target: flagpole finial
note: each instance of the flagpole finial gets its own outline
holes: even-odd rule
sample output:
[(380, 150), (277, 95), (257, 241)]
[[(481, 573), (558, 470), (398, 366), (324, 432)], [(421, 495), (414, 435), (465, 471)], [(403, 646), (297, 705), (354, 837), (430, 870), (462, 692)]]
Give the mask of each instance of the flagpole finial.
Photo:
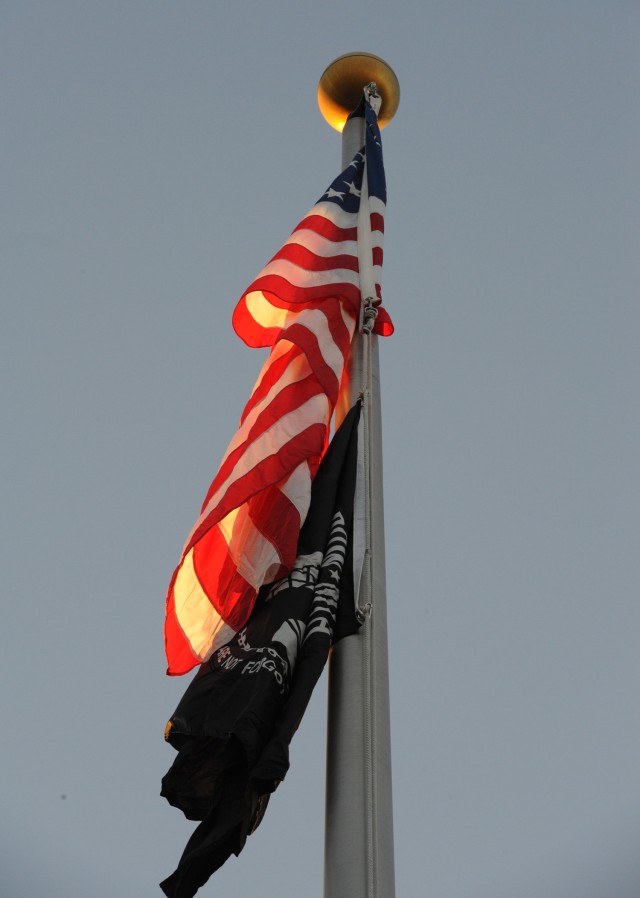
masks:
[(323, 116), (332, 127), (339, 131), (343, 130), (347, 118), (360, 102), (364, 88), (374, 81), (382, 100), (382, 104), (378, 120), (380, 128), (384, 128), (394, 116), (399, 105), (400, 89), (398, 80), (393, 70), (385, 61), (371, 53), (354, 52), (338, 57), (325, 69), (318, 86), (318, 103)]

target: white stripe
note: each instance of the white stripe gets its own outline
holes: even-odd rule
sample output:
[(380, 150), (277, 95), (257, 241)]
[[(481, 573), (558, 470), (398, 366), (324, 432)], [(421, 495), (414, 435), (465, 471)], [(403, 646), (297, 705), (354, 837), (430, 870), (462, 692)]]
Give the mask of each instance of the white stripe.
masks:
[[(228, 455), (246, 440), (247, 436), (258, 417), (281, 391), (290, 384), (297, 383), (310, 374), (312, 370), (304, 353), (293, 356), (279, 378), (261, 400), (253, 407), (232, 439), (222, 460), (221, 467)], [(318, 347), (324, 361), (333, 371), (338, 381), (341, 380), (345, 361), (342, 352), (333, 339), (329, 327), (327, 319), (323, 312), (315, 309), (302, 308), (299, 312), (290, 312), (291, 322), (296, 319), (316, 337)], [(267, 360), (254, 387), (254, 392), (259, 386), (263, 377), (270, 369), (275, 360), (290, 350), (293, 344), (286, 340), (280, 340)], [(352, 337), (354, 329), (354, 317), (345, 313), (340, 302), (343, 320)], [(259, 305), (258, 298), (263, 295), (255, 290), (251, 295), (252, 301)]]
[[(193, 564), (193, 549), (184, 558), (174, 582), (174, 598), (176, 619), (194, 654), (202, 661), (207, 660), (215, 650), (226, 643), (235, 635), (236, 631), (224, 622), (209, 600), (198, 579)], [(256, 589), (276, 576), (281, 564), (280, 556), (272, 544), (257, 530), (242, 508), (239, 514), (235, 510), (220, 523), (219, 530), (228, 543), (231, 556), (237, 563), (237, 571)], [(306, 461), (295, 468), (282, 486), (281, 491), (298, 510), (302, 524), (306, 517), (310, 501), (311, 479), (308, 465)], [(241, 520), (244, 513), (247, 520)]]
[(349, 283), (358, 286), (358, 272), (348, 269), (333, 268), (325, 271), (311, 271), (287, 260), (275, 259), (264, 268), (260, 276), (275, 275), (282, 277), (293, 286), (302, 288), (302, 289), (334, 284)]
[(300, 513), (301, 525), (305, 521), (309, 508), (311, 496), (311, 476), (308, 464), (305, 460), (294, 469), (290, 475), (281, 487), (281, 492), (293, 503)]
[[(301, 381), (312, 372), (306, 356), (300, 351), (293, 356), (279, 378), (261, 400), (253, 407), (232, 439), (223, 457), (220, 467), (223, 465), (229, 454), (246, 440), (250, 431), (259, 415), (264, 411), (283, 389), (289, 385)], [(290, 341), (281, 340), (274, 349), (261, 372), (253, 392), (259, 387), (263, 377), (276, 359), (290, 351), (294, 346)]]
[(316, 336), (317, 342), (324, 361), (333, 371), (339, 382), (344, 368), (345, 360), (344, 355), (334, 340), (329, 329), (327, 317), (320, 309), (310, 308), (304, 310), (300, 317), (300, 323)]
[[(245, 294), (244, 298), (247, 310), (252, 317), (256, 324), (263, 328), (283, 327), (287, 318), (288, 310), (279, 308), (266, 299), (262, 291), (252, 291)], [(271, 355), (266, 363), (269, 364)]]
[(357, 257), (357, 240), (347, 240), (338, 242), (334, 242), (319, 234), (311, 229), (305, 228), (294, 232), (284, 245), (298, 245), (307, 249), (315, 255), (326, 258), (342, 255)]
[[(315, 215), (325, 218), (330, 221), (339, 228), (345, 229), (357, 227), (358, 212), (348, 212), (335, 203), (326, 201), (321, 201), (307, 213), (307, 217)], [(379, 214), (384, 218), (386, 209), (386, 205), (382, 200), (377, 197), (369, 197), (370, 208), (370, 212)]]
[(262, 583), (264, 577), (273, 565), (273, 577), (281, 563), (279, 554), (273, 544), (257, 529), (248, 513), (246, 504), (228, 514), (217, 526), (227, 542), (229, 554), (239, 574), (257, 591)]
[(361, 197), (358, 220), (358, 255), (360, 278), (360, 290), (362, 300), (376, 297), (376, 282), (373, 270), (372, 247), (372, 235), (370, 219), (370, 207), (367, 183), (367, 164), (365, 160)]
[[(334, 242), (310, 229), (305, 228), (293, 233), (284, 245), (293, 244), (305, 247), (319, 257), (328, 258), (339, 255), (347, 255), (357, 258), (357, 240), (347, 240), (339, 242)], [(376, 229), (373, 233), (374, 245), (381, 245), (384, 237), (383, 233)]]
[(230, 486), (237, 480), (248, 473), (267, 457), (277, 454), (284, 445), (311, 425), (318, 423), (327, 424), (329, 416), (329, 401), (325, 394), (317, 394), (298, 407), (279, 418), (273, 425), (255, 439), (241, 456), (229, 476), (217, 490), (206, 505), (191, 531), (186, 543), (187, 546), (194, 533), (217, 506)]
[(235, 630), (227, 625), (213, 606), (204, 592), (196, 575), (193, 565), (193, 549), (184, 557), (173, 586), (176, 618), (193, 651), (201, 661), (206, 660), (215, 649), (229, 641), (235, 634)]
[[(276, 576), (282, 563), (282, 559), (277, 547), (258, 530), (247, 512), (247, 507), (243, 506), (229, 514), (217, 526), (228, 544), (229, 554), (241, 576), (257, 590)], [(281, 488), (281, 492), (297, 510), (302, 524), (306, 517), (310, 501), (311, 481), (308, 463), (305, 461), (296, 467)]]
[(348, 212), (335, 203), (326, 201), (321, 201), (308, 212), (304, 219), (314, 215), (327, 219), (340, 229), (349, 229), (357, 227), (357, 212)]
[(352, 339), (355, 332), (356, 322), (357, 316), (350, 304), (341, 302), (340, 306), (343, 322), (348, 329)]
[(369, 205), (369, 211), (372, 213), (376, 213), (380, 215), (384, 218), (386, 210), (386, 205), (380, 198), (376, 197), (368, 197)]

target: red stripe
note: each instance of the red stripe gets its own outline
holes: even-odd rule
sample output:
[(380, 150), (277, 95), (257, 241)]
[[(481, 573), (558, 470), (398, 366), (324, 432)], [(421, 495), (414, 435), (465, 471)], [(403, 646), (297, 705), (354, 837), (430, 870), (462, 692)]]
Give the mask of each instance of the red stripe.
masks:
[(300, 349), (296, 346), (292, 346), (288, 351), (273, 361), (263, 373), (261, 378), (254, 388), (254, 390), (241, 416), (240, 423), (242, 424), (250, 411), (263, 400), (270, 390), (283, 375), (296, 356), (300, 356)]
[(175, 573), (167, 597), (165, 623), (165, 651), (168, 662), (167, 674), (172, 675), (183, 675), (200, 663), (200, 659), (194, 654), (187, 639), (178, 623), (175, 611), (175, 600), (173, 590), (173, 583), (176, 575)]
[[(297, 546), (297, 540), (301, 524), (300, 514), (297, 508), (288, 497), (284, 495), (279, 487), (274, 486), (252, 497), (249, 503), (249, 514), (257, 530), (273, 545), (277, 548), (282, 565), (290, 570), (295, 561)], [(295, 538), (290, 538), (293, 533)]]
[(328, 300), (322, 305), (326, 310), (328, 325), (333, 341), (340, 351), (344, 359), (346, 365), (349, 355), (355, 330), (355, 325), (357, 314), (351, 306), (345, 306), (345, 311), (351, 319), (351, 328), (345, 323), (342, 311), (342, 303), (338, 300), (334, 300), (335, 310), (330, 307), (330, 300)]
[[(328, 218), (315, 214), (311, 214), (301, 221), (293, 231), (292, 234), (304, 229), (311, 230), (323, 237), (333, 242), (352, 241), (357, 241), (357, 224), (349, 227), (341, 227)], [(353, 217), (354, 221), (358, 218), (354, 213)]]
[[(297, 322), (282, 332), (281, 338), (289, 340), (300, 348), (308, 360), (313, 373), (302, 380), (286, 385), (260, 413), (248, 431), (245, 438), (226, 458), (208, 491), (203, 504), (203, 510), (215, 493), (231, 474), (245, 453), (251, 451), (251, 444), (269, 428), (273, 426), (286, 414), (322, 391), (327, 394), (331, 408), (337, 399), (340, 378), (325, 361), (316, 334)], [(328, 333), (345, 360), (349, 350), (351, 335), (342, 318), (338, 300), (329, 301), (323, 307)], [(274, 369), (265, 372), (258, 388), (253, 394), (243, 415), (243, 422), (249, 410), (254, 407), (285, 372), (286, 366), (294, 358), (291, 352), (274, 362)], [(226, 495), (210, 513), (196, 533), (201, 533), (204, 524), (212, 525), (213, 521), (218, 520), (227, 512), (220, 509)], [(188, 545), (193, 544), (197, 534), (193, 535)]]
[(228, 554), (227, 543), (217, 527), (212, 527), (202, 538), (194, 548), (193, 555), (194, 570), (201, 586), (213, 606), (228, 626), (238, 631), (246, 622), (255, 602), (257, 592), (238, 572), (235, 564)]
[[(257, 417), (247, 434), (245, 439), (226, 457), (210, 486), (202, 506), (201, 513), (205, 509), (210, 499), (231, 474), (244, 454), (251, 451), (252, 444), (267, 430), (288, 413), (321, 392), (319, 384), (313, 375), (309, 375), (305, 380), (286, 385), (261, 413)], [(223, 498), (216, 507), (220, 507)], [(210, 514), (214, 512), (213, 508)]]
[[(336, 403), (339, 386), (339, 381), (333, 369), (325, 360), (316, 335), (301, 324), (294, 324), (286, 331), (286, 338), (300, 347), (308, 359), (314, 374), (322, 389), (328, 395), (331, 411)], [(343, 356), (343, 365), (345, 360)]]
[(283, 416), (296, 410), (320, 392), (317, 375), (312, 371), (306, 376), (300, 380), (289, 382), (283, 382), (278, 391), (264, 408), (260, 411), (250, 429), (247, 439), (246, 444), (253, 442), (265, 432), (276, 424)]
[(381, 336), (389, 336), (393, 334), (394, 330), (394, 326), (388, 312), (383, 307), (379, 306), (378, 309), (378, 315), (375, 322), (373, 332)]
[(284, 245), (278, 253), (273, 257), (272, 261), (284, 259), (291, 262), (308, 271), (323, 271), (344, 269), (358, 271), (358, 258), (352, 254), (341, 254), (333, 256), (321, 256), (316, 254), (303, 245), (294, 243)]
[[(233, 313), (232, 320), (232, 325), (237, 336), (248, 346), (252, 348), (272, 347), (282, 327), (265, 328), (257, 323), (247, 307), (245, 294), (238, 303)], [(265, 296), (270, 301), (272, 297)], [(249, 289), (247, 293), (253, 292)]]
[[(345, 364), (349, 354), (353, 334), (353, 330), (348, 327), (344, 320), (343, 313), (343, 302), (336, 297), (329, 297), (320, 303), (314, 304), (314, 310), (322, 314), (327, 330), (325, 335), (321, 331), (319, 337), (315, 329), (308, 328), (309, 332), (315, 336), (316, 342), (327, 353), (329, 344), (333, 343), (341, 353)], [(305, 326), (304, 310), (297, 322), (301, 328)], [(304, 351), (306, 355), (310, 352), (313, 344), (304, 344)], [(350, 304), (344, 308), (348, 316), (352, 310)], [(324, 357), (320, 356), (319, 365), (325, 366)], [(290, 329), (283, 333), (282, 338), (289, 338), (288, 334)], [(317, 368), (312, 365), (314, 372)]]
[(301, 287), (292, 284), (280, 275), (270, 274), (258, 278), (252, 285), (252, 289), (268, 294), (270, 302), (273, 296), (273, 304), (280, 308), (286, 308), (307, 303), (311, 304), (329, 297), (343, 297), (359, 309), (360, 297), (360, 291), (358, 286), (350, 283), (338, 282)]
[[(320, 308), (330, 299), (345, 299), (354, 312), (358, 315), (360, 303), (360, 292), (358, 286), (342, 282), (319, 284), (312, 287), (298, 288), (280, 275), (271, 274), (259, 278), (246, 293), (257, 291), (262, 292), (266, 301), (277, 308), (294, 311), (305, 306)], [(238, 303), (234, 311), (232, 321), (235, 332), (245, 344), (253, 348), (257, 348), (274, 345), (281, 333), (281, 327), (266, 328), (257, 323), (248, 309), (245, 294)]]
[[(225, 538), (218, 527), (212, 527), (193, 549), (194, 570), (201, 586), (207, 597), (226, 625), (237, 631), (243, 627), (249, 618), (257, 596), (257, 589), (241, 576), (231, 555)], [(278, 579), (294, 565), (297, 543), (297, 539), (301, 523), (297, 509), (277, 487), (273, 487), (249, 503), (248, 514), (255, 528), (274, 548), (276, 557), (268, 574), (269, 581)], [(276, 516), (281, 524), (270, 532), (268, 520)]]
[(324, 445), (326, 426), (320, 423), (315, 423), (299, 433), (281, 447), (278, 453), (263, 458), (250, 470), (231, 483), (220, 501), (200, 525), (190, 541), (192, 546), (202, 534), (232, 510), (238, 507), (259, 491), (277, 483), (289, 476), (294, 469), (302, 462), (321, 455)]
[(378, 231), (384, 233), (384, 217), (379, 213), (372, 212), (370, 215), (370, 226), (372, 231)]
[(324, 449), (327, 427), (323, 422), (311, 425), (286, 443), (277, 453), (262, 459), (248, 472), (231, 483), (220, 501), (211, 511), (194, 532), (185, 548), (184, 555), (188, 552), (208, 530), (234, 509), (240, 506), (260, 490), (277, 483), (285, 478), (302, 462), (307, 460), (311, 466), (316, 464)]

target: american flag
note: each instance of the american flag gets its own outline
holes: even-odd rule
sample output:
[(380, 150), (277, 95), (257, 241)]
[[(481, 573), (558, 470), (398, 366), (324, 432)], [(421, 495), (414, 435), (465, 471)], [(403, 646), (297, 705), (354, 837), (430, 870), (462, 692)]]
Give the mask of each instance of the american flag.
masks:
[(239, 427), (204, 500), (201, 513), (188, 538), (167, 592), (165, 642), (169, 674), (183, 674), (210, 657), (216, 649), (230, 640), (247, 623), (260, 587), (287, 574), (294, 562), (299, 531), (309, 508), (311, 483), (327, 444), (330, 423), (363, 301), (372, 289), (378, 310), (374, 332), (388, 336), (394, 330), (387, 312), (379, 305), (386, 192), (380, 135), (375, 112), (365, 101), (365, 145), (344, 172), (340, 174), (242, 296), (232, 317), (235, 331), (250, 347), (272, 347), (241, 418)]

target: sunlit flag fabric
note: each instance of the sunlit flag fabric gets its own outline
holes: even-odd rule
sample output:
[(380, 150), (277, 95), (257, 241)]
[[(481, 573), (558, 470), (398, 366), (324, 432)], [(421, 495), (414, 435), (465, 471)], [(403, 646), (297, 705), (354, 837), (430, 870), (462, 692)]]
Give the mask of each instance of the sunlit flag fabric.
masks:
[(386, 191), (379, 129), (375, 112), (367, 101), (363, 111), (365, 118), (365, 146), (332, 184), (242, 296), (232, 318), (237, 334), (251, 347), (272, 347), (232, 441), (204, 501), (200, 515), (189, 536), (167, 593), (165, 631), (168, 674), (183, 674), (209, 658), (247, 623), (261, 585), (282, 577), (294, 564), (298, 535), (309, 508), (311, 483), (327, 444), (329, 427), (359, 316), (364, 281), (378, 310), (374, 331), (384, 336), (394, 331), (389, 316), (381, 306), (380, 284)]
[(270, 586), (263, 586), (248, 624), (228, 644), (218, 649), (199, 669), (167, 725), (166, 738), (179, 752), (162, 783), (162, 794), (190, 819), (201, 821), (189, 841), (174, 873), (160, 885), (168, 898), (191, 898), (212, 873), (233, 854), (240, 854), (248, 835), (261, 823), (269, 797), (283, 779), (289, 767), (289, 745), (324, 666), (332, 642), (357, 630), (354, 602), (352, 530), (355, 486), (358, 467), (357, 443), (360, 409), (358, 404), (349, 413), (330, 444), (313, 484), (309, 514), (300, 533), (297, 558), (290, 575)]

